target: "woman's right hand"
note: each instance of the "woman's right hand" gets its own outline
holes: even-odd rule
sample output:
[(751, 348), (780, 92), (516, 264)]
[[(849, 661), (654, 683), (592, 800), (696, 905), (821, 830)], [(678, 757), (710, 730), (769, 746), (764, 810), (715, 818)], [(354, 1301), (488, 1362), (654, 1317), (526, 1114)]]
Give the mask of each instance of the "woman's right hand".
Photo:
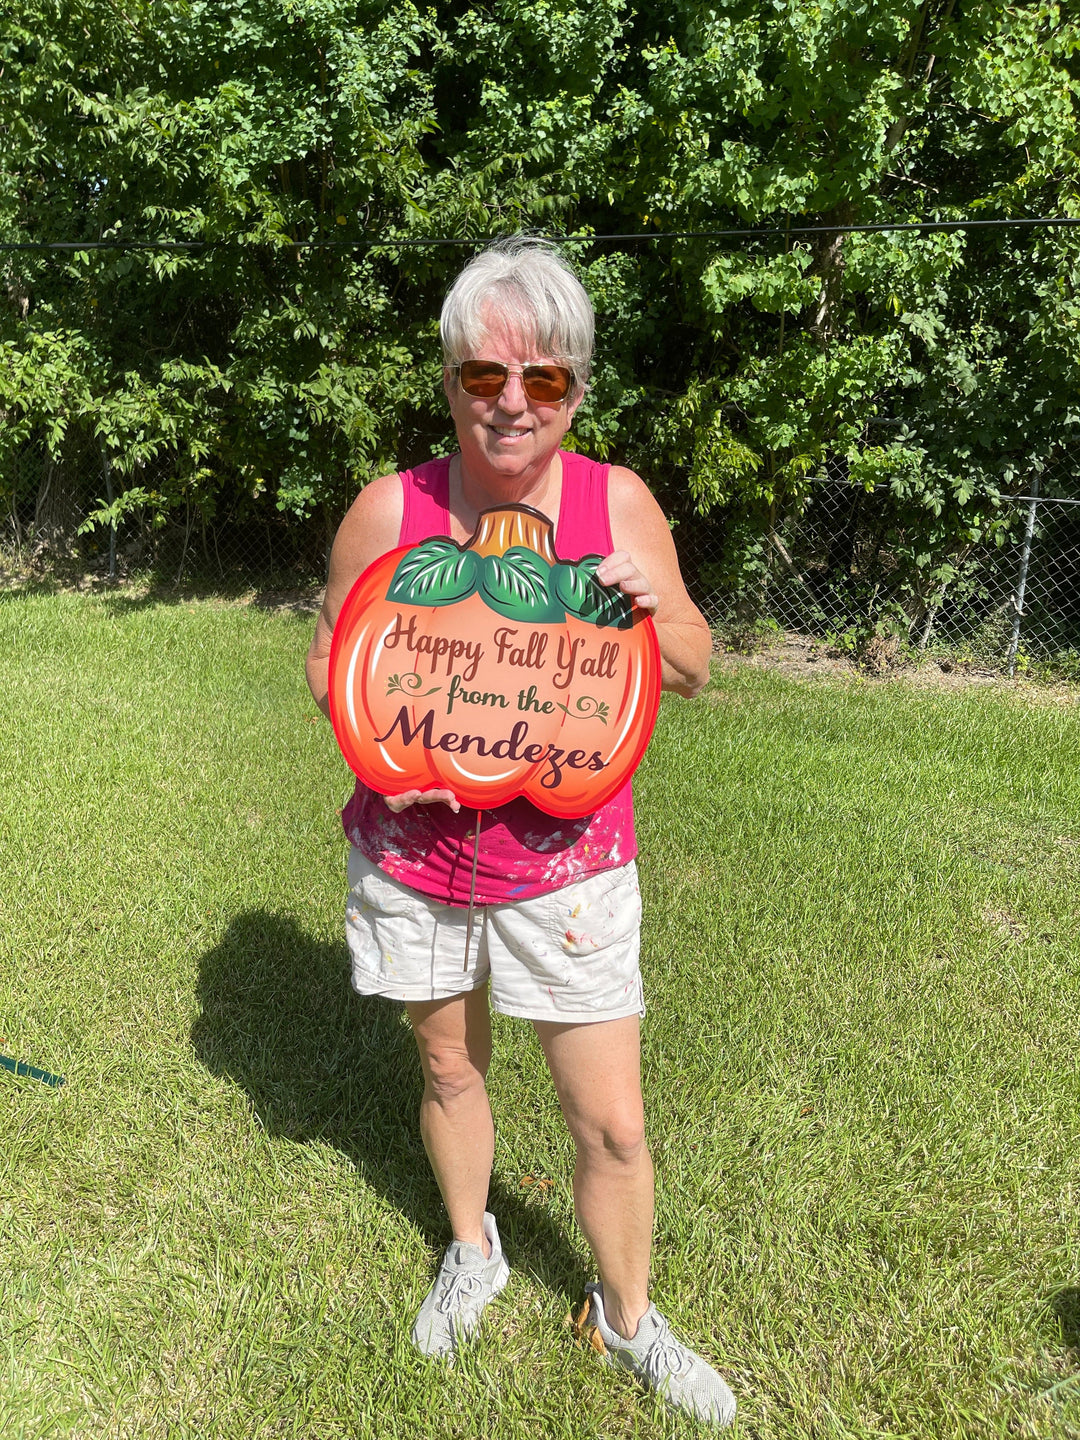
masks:
[(423, 791), (413, 789), (397, 795), (384, 797), (386, 805), (393, 813), (400, 813), (415, 804), (446, 803), (456, 814), (460, 809), (460, 803), (452, 791), (445, 789), (434, 789)]

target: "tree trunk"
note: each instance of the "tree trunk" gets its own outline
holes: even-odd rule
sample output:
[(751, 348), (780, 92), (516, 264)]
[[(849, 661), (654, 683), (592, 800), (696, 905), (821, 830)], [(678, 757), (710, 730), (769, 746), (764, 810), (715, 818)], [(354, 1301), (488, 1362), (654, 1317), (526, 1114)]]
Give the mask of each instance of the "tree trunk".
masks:
[[(808, 329), (817, 344), (823, 347), (834, 337), (839, 328), (844, 269), (843, 234), (826, 233), (814, 237), (813, 250), (815, 258), (812, 270), (820, 279), (820, 290), (812, 312)], [(854, 224), (854, 211), (850, 202), (842, 201), (823, 217), (825, 224), (843, 226)]]
[(77, 498), (77, 472), (78, 450), (68, 435), (61, 443), (58, 454), (48, 450), (44, 452), (41, 478), (36, 498), (32, 542), (36, 550), (69, 553), (74, 548), (78, 527), (85, 518)]

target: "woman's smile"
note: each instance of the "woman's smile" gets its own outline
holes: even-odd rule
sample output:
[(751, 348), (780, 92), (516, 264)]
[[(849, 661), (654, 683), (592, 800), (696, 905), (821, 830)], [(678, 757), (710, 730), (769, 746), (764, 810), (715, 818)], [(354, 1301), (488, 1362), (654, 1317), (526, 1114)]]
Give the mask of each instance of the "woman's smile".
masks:
[(520, 335), (494, 327), (470, 359), (496, 362), (510, 369), (503, 390), (494, 397), (472, 396), (463, 390), (454, 371), (445, 371), (444, 383), (458, 438), (462, 476), (466, 492), (481, 504), (525, 500), (546, 488), (553, 462), (581, 397), (549, 403), (532, 401), (524, 390), (521, 372), (525, 366), (554, 363), (551, 358), (535, 354), (531, 343)]

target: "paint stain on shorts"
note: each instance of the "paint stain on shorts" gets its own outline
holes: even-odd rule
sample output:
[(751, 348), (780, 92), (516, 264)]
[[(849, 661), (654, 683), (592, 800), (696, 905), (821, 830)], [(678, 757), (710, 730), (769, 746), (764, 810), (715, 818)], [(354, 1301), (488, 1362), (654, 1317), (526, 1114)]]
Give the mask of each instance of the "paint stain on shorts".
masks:
[(594, 950), (599, 948), (599, 941), (592, 935), (567, 929), (563, 941), (562, 948), (568, 953), (580, 953), (589, 948)]

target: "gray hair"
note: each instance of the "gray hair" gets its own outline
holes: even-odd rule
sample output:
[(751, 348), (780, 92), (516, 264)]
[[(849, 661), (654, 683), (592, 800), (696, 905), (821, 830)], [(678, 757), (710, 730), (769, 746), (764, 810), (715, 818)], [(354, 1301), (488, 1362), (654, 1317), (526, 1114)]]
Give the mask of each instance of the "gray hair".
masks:
[(586, 292), (558, 247), (547, 240), (520, 234), (497, 240), (473, 258), (462, 270), (446, 296), (440, 318), (440, 334), (446, 366), (453, 366), (477, 353), (492, 323), (500, 321), (522, 332), (524, 338), (534, 344), (538, 355), (567, 363), (574, 372), (578, 388), (583, 389), (588, 381), (594, 342), (594, 311)]

